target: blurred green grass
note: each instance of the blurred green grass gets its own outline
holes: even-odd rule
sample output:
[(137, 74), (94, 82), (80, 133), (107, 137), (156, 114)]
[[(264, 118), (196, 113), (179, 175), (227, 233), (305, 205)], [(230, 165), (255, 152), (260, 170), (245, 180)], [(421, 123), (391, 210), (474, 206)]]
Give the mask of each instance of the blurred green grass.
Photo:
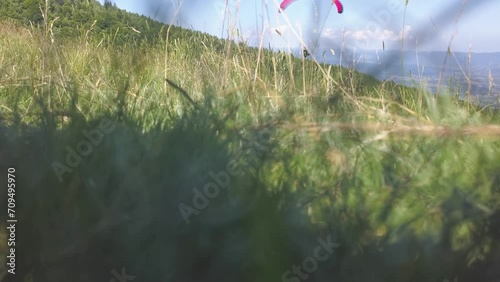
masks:
[[(459, 281), (492, 281), (500, 276), (493, 266), (499, 263), (500, 146), (499, 113), (457, 101), (452, 93), (437, 98), (421, 89), (378, 82), (373, 78), (354, 71), (268, 51), (231, 43), (214, 48), (203, 43), (209, 39), (199, 34), (167, 42), (116, 47), (88, 37), (77, 40), (52, 42), (39, 31), (5, 23), (0, 26), (0, 169), (16, 165), (20, 184), (17, 193), (19, 225), (18, 278), (31, 273), (33, 281), (108, 281), (112, 269), (126, 266), (129, 274), (146, 281), (277, 281), (285, 271), (312, 254), (318, 236), (333, 235), (341, 247), (311, 275), (310, 281), (443, 281), (457, 276)], [(231, 184), (186, 224), (178, 208), (180, 202), (191, 204), (194, 189), (210, 182), (209, 173), (223, 171), (231, 160), (239, 164), (245, 174), (231, 177)], [(60, 183), (52, 166), (54, 161), (65, 162), (66, 147), (75, 148), (85, 137), (82, 131), (95, 129), (104, 118), (112, 120), (115, 127)], [(262, 132), (270, 133), (266, 150), (257, 150)], [(165, 81), (166, 77), (184, 90), (193, 103)], [(240, 201), (233, 205), (227, 194), (235, 194)], [(3, 200), (0, 209), (7, 210)]]

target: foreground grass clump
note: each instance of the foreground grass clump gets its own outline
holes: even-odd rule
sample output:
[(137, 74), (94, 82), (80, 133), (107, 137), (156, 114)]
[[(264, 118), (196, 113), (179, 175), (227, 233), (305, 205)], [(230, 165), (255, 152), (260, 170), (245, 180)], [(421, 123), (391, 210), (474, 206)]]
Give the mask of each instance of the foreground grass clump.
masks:
[[(18, 190), (18, 220), (24, 222), (18, 230), (18, 272), (26, 274), (31, 272), (36, 281), (55, 281), (78, 278), (87, 281), (109, 280), (110, 270), (127, 266), (128, 271), (147, 281), (180, 281), (192, 275), (199, 275), (200, 279), (221, 280), (218, 276), (228, 266), (235, 274), (225, 273), (225, 281), (233, 281), (239, 277), (248, 276), (251, 280), (253, 269), (278, 276), (289, 260), (300, 253), (283, 238), (294, 237), (307, 232), (292, 225), (285, 215), (294, 209), (278, 208), (278, 197), (269, 195), (255, 176), (250, 175), (228, 179), (231, 185), (220, 189), (220, 196), (210, 200), (207, 207), (188, 217), (188, 224), (179, 208), (180, 203), (193, 207), (194, 188), (201, 189), (210, 182), (209, 173), (225, 171), (229, 160), (228, 143), (235, 135), (221, 128), (219, 132), (227, 137), (221, 141), (216, 134), (217, 129), (204, 116), (182, 117), (171, 130), (165, 131), (158, 128), (143, 134), (140, 128), (129, 122), (112, 122), (102, 140), (78, 166), (59, 176), (52, 163), (57, 162), (70, 167), (75, 165), (65, 159), (69, 151), (61, 148), (78, 148), (82, 132), (95, 130), (103, 120), (113, 120), (113, 116), (86, 123), (72, 125), (59, 131), (35, 130), (23, 137), (13, 135), (1, 130), (10, 140), (2, 145), (2, 167), (9, 163), (16, 163), (19, 187), (25, 187)], [(228, 190), (237, 194), (235, 199), (241, 199), (237, 205), (228, 201)], [(277, 247), (277, 253), (262, 255), (263, 250)], [(215, 269), (205, 267), (213, 261), (219, 261)], [(247, 170), (243, 162), (238, 170)], [(254, 230), (263, 228), (266, 234)], [(24, 145), (16, 146), (20, 141)]]
[[(0, 170), (15, 165), (18, 179), (17, 202), (18, 229), (17, 276), (5, 275), (4, 281), (18, 281), (28, 276), (34, 281), (110, 281), (113, 270), (126, 269), (126, 273), (144, 281), (301, 281), (293, 265), (303, 266), (306, 258), (313, 256), (319, 240), (336, 242), (334, 250), (309, 273), (308, 281), (448, 281), (492, 281), (500, 276), (496, 267), (500, 261), (500, 150), (498, 113), (486, 112), (448, 97), (435, 98), (421, 90), (379, 82), (353, 71), (230, 43), (218, 49), (206, 44), (203, 34), (141, 47), (114, 47), (86, 37), (74, 42), (48, 41), (34, 29), (0, 34), (0, 63), (3, 75), (0, 84)], [(208, 184), (210, 197), (200, 196)], [(6, 223), (6, 214), (1, 213), (1, 224)], [(0, 257), (5, 258), (7, 250), (2, 248)], [(7, 210), (3, 200), (0, 209)]]

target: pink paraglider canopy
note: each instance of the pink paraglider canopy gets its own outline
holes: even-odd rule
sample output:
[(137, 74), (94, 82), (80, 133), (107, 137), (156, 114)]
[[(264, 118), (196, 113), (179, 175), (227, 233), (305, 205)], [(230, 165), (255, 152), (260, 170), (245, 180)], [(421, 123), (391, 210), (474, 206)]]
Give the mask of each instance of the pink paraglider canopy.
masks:
[[(283, 11), (291, 4), (297, 0), (284, 0), (280, 5), (280, 7), (279, 12)], [(339, 0), (332, 0), (333, 4), (335, 4), (337, 8), (337, 10), (339, 14), (343, 13), (343, 6)]]

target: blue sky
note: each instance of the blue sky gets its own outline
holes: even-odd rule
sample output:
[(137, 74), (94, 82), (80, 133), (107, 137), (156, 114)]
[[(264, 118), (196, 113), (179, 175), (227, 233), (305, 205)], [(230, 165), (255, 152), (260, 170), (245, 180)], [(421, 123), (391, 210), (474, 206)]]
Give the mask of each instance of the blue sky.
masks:
[[(488, 52), (500, 52), (500, 32), (497, 25), (500, 9), (500, 0), (453, 0), (443, 1), (439, 4), (428, 4), (432, 1), (409, 0), (406, 12), (406, 20), (403, 25), (405, 0), (368, 1), (364, 0), (341, 0), (344, 6), (344, 14), (337, 14), (335, 7), (330, 10), (332, 0), (298, 0), (287, 8), (284, 14), (278, 14), (279, 0), (111, 0), (120, 8), (167, 22), (173, 19), (174, 24), (188, 28), (198, 30), (222, 37), (230, 37), (237, 40), (243, 40), (254, 46), (261, 44), (265, 47), (282, 48), (299, 48), (303, 43), (312, 49), (321, 50), (337, 50), (341, 48), (350, 48), (376, 50), (382, 48), (382, 41), (387, 49), (401, 50), (401, 37), (403, 29), (405, 35), (404, 46), (405, 50), (432, 51), (446, 51), (450, 40), (452, 39), (451, 49), (457, 51)], [(179, 11), (176, 15), (174, 11), (180, 7)]]

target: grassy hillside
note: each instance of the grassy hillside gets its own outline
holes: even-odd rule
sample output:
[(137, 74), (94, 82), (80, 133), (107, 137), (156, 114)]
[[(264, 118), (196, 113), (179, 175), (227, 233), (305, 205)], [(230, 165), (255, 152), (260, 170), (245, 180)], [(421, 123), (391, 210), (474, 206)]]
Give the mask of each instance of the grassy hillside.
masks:
[[(11, 234), (7, 220), (8, 198), (15, 199), (16, 237), (16, 275), (5, 273), (2, 281), (119, 281), (126, 272), (130, 281), (343, 281), (495, 281), (499, 279), (500, 247), (500, 120), (497, 112), (484, 110), (453, 99), (453, 93), (437, 98), (421, 89), (409, 88), (379, 81), (354, 71), (217, 39), (205, 34), (179, 29), (165, 42), (166, 28), (158, 24), (149, 40), (138, 26), (126, 23), (141, 33), (116, 41), (131, 28), (99, 29), (98, 16), (87, 18), (91, 25), (80, 25), (81, 33), (63, 31), (69, 26), (30, 26), (12, 16), (0, 23), (0, 183), (16, 183), (15, 189), (0, 185), (1, 258), (5, 260), (11, 251), (5, 243)], [(108, 11), (97, 3), (81, 1), (93, 7), (95, 15)], [(8, 176), (9, 168), (15, 168), (14, 176)], [(52, 19), (66, 15), (53, 12)]]

